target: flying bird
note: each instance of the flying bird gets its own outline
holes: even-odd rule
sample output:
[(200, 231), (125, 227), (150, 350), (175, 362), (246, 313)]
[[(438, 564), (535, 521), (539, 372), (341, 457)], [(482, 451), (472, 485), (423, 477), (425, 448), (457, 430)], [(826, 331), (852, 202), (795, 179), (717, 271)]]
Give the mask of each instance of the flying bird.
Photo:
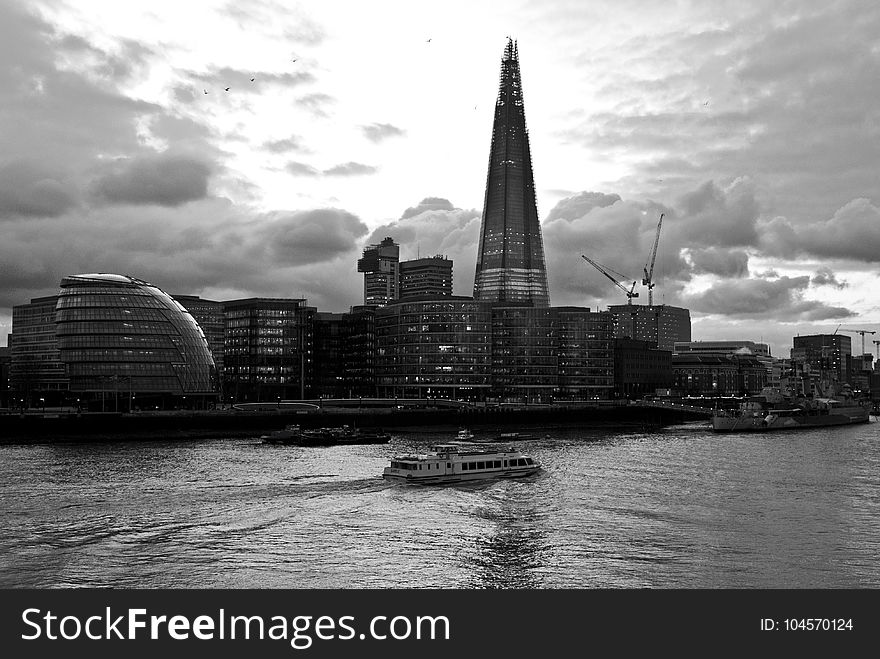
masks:
[(226, 91), (228, 92), (230, 89), (230, 87), (226, 87), (225, 90)]
[(428, 38), (426, 42), (429, 42), (427, 43), (431, 42), (432, 39), (430, 38)]
[(702, 105), (707, 106), (709, 105), (709, 101), (708, 100)]
[(208, 94), (208, 91), (206, 90), (204, 90), (204, 94)]
[(253, 77), (249, 80), (252, 82), (256, 79)]

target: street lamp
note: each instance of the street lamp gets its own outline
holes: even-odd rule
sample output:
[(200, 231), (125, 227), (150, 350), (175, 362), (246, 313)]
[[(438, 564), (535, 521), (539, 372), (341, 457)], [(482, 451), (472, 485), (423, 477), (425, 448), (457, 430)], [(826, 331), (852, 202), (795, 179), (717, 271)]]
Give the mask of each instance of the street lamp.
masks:
[(42, 407), (42, 411), (45, 416), (45, 398), (41, 396), (40, 400)]

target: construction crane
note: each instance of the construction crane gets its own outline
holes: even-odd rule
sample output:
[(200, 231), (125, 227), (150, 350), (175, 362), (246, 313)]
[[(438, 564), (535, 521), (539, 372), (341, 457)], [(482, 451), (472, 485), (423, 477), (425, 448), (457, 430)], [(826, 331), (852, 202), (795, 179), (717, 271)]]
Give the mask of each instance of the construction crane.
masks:
[(876, 340), (872, 341), (875, 346), (875, 350), (877, 354), (877, 361), (880, 362), (880, 341)]
[(659, 240), (664, 213), (661, 213), (659, 218), (652, 250), (649, 256), (649, 261), (644, 268), (644, 276), (641, 284), (648, 286), (648, 305), (653, 306), (653, 289), (655, 285), (653, 281), (653, 276), (654, 266), (656, 258)]
[(607, 267), (600, 264), (586, 256), (582, 254), (582, 258), (592, 265), (609, 279), (619, 288), (624, 292), (627, 297), (627, 303), (632, 305), (632, 298), (640, 296), (638, 292), (634, 292), (634, 288), (637, 282), (633, 281), (629, 290), (619, 282), (622, 280), (628, 280), (629, 278)]
[(838, 328), (839, 331), (849, 332), (856, 333), (861, 335), (861, 355), (865, 355), (865, 334), (870, 334), (872, 335), (876, 333), (875, 331), (859, 329)]

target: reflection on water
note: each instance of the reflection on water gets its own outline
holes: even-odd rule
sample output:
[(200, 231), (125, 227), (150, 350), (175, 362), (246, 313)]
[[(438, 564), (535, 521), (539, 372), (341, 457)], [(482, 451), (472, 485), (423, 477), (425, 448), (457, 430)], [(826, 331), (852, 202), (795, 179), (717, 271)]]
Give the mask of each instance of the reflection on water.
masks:
[(522, 443), (522, 448), (544, 463), (544, 472), (526, 479), (445, 486), (408, 486), (383, 482), (380, 473), (392, 454), (426, 448), (438, 434), (399, 433), (389, 445), (313, 448), (265, 446), (256, 440), (162, 441), (143, 443), (0, 446), (0, 586), (13, 587), (452, 587), (477, 588), (640, 587), (880, 587), (880, 468), (876, 424), (768, 435), (715, 435), (698, 423), (647, 433), (548, 428), (551, 437)]

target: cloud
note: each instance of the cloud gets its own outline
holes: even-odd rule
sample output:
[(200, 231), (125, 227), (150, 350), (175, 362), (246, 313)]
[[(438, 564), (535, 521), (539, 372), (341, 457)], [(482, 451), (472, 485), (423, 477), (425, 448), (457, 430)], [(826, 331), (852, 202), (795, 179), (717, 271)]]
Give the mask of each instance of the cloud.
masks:
[(207, 195), (207, 187), (211, 169), (205, 162), (186, 156), (167, 154), (160, 154), (155, 156), (120, 159), (112, 164), (109, 172), (103, 175), (94, 183), (93, 190), (96, 196), (109, 203), (123, 204), (175, 206), (203, 198)]
[(367, 125), (362, 125), (361, 129), (368, 140), (377, 143), (382, 141), (391, 137), (401, 136), (405, 135), (405, 131), (393, 125), (384, 123), (375, 123)]
[(263, 143), (263, 148), (273, 153), (284, 153), (292, 151), (299, 152), (305, 152), (306, 150), (300, 137), (294, 135), (283, 139), (267, 141)]
[(355, 162), (350, 162), (337, 165), (323, 171), (324, 175), (335, 176), (355, 176), (372, 174), (379, 170), (377, 167), (367, 165)]
[(698, 312), (754, 319), (771, 319), (775, 321), (814, 321), (845, 318), (856, 315), (853, 311), (814, 300), (804, 300), (803, 295), (811, 280), (808, 276), (795, 277), (781, 277), (775, 280), (753, 279), (726, 280), (715, 284), (703, 292), (684, 297), (687, 307)]
[(390, 235), (400, 246), (401, 261), (428, 255), (441, 254), (453, 261), (453, 282), (455, 295), (472, 295), (477, 248), (480, 226), (480, 212), (474, 209), (460, 209), (444, 198), (429, 197), (422, 200), (417, 206), (406, 209), (400, 218), (378, 227), (370, 233), (364, 244), (375, 244)]
[(221, 10), (243, 28), (258, 29), (267, 34), (281, 36), (285, 42), (314, 46), (320, 44), (325, 38), (325, 29), (296, 6), (285, 3), (268, 0), (236, 0), (225, 5)]
[(320, 117), (325, 117), (329, 116), (326, 108), (336, 102), (334, 98), (328, 94), (320, 93), (313, 93), (302, 96), (297, 99), (297, 103), (315, 116)]
[(57, 217), (77, 205), (77, 190), (59, 174), (50, 172), (46, 167), (24, 160), (18, 160), (0, 166), (0, 220), (18, 217)]
[(796, 223), (784, 217), (776, 217), (762, 224), (761, 248), (768, 254), (792, 259), (800, 255), (809, 255), (821, 258), (839, 258), (872, 263), (880, 262), (880, 209), (864, 197), (852, 200), (839, 209), (828, 219), (805, 223)]
[(110, 206), (68, 213), (64, 219), (64, 241), (58, 241), (57, 219), (35, 218), (30, 223), (11, 223), (0, 242), (0, 278), (5, 284), (0, 290), (0, 308), (22, 303), (33, 297), (54, 293), (62, 276), (84, 272), (112, 272), (134, 275), (175, 293), (209, 295), (289, 297), (303, 294), (324, 310), (343, 310), (358, 302), (361, 293), (356, 263), (367, 225), (355, 215), (340, 209), (317, 209), (256, 213), (225, 200), (207, 197), (179, 207), (157, 206)]
[(285, 166), (286, 171), (296, 176), (317, 176), (321, 173), (316, 169), (308, 164), (294, 161), (290, 161)]
[(595, 208), (606, 208), (620, 201), (620, 196), (616, 194), (606, 194), (595, 192), (582, 192), (561, 200), (553, 207), (545, 220), (550, 221), (559, 218), (573, 220), (582, 217)]
[(265, 243), (269, 246), (275, 262), (284, 265), (305, 265), (329, 260), (352, 249), (358, 239), (368, 232), (367, 226), (359, 218), (346, 211), (332, 208), (288, 213), (273, 213), (266, 217), (271, 223), (262, 232)]
[[(295, 88), (315, 81), (315, 76), (310, 72), (303, 70), (292, 72), (277, 73), (270, 71), (251, 71), (235, 69), (228, 67), (212, 68), (206, 73), (191, 71), (182, 72), (184, 76), (191, 81), (195, 95), (203, 94), (205, 88), (210, 93), (223, 93), (226, 87), (230, 87), (229, 94), (248, 94), (264, 92), (266, 86), (277, 86), (291, 88)], [(319, 97), (308, 103), (317, 103), (326, 95), (314, 94), (305, 98)], [(329, 102), (331, 97), (327, 96), (325, 102)]]
[(836, 277), (835, 273), (828, 266), (823, 266), (814, 274), (810, 280), (811, 285), (816, 286), (829, 286), (839, 290), (849, 287), (847, 281), (839, 281)]
[(737, 249), (710, 248), (686, 250), (695, 274), (711, 274), (723, 277), (741, 278), (749, 275), (748, 263), (749, 259), (747, 252)]
[(417, 206), (407, 208), (402, 214), (401, 219), (405, 219), (422, 213), (426, 211), (437, 210), (453, 211), (454, 207), (451, 202), (443, 198), (433, 197), (429, 197), (422, 200)]

